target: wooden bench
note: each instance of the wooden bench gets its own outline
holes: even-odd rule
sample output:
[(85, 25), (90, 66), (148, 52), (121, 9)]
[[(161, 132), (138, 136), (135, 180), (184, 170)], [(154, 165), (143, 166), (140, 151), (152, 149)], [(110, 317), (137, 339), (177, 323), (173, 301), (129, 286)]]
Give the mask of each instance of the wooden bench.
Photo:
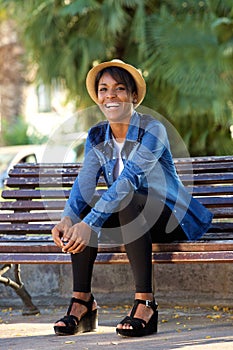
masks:
[[(21, 280), (20, 273), (20, 264), (57, 264), (70, 263), (70, 256), (61, 252), (59, 248), (55, 246), (51, 238), (51, 228), (60, 218), (65, 202), (69, 195), (70, 189), (80, 169), (81, 164), (18, 164), (12, 169), (6, 182), (6, 188), (2, 193), (3, 198), (0, 204), (0, 263), (4, 265), (0, 271), (0, 282), (12, 287), (21, 298), (24, 304), (24, 314), (34, 314), (40, 312), (33, 303)], [(222, 157), (204, 157), (175, 159), (176, 168), (181, 179), (189, 191), (214, 213), (213, 225), (210, 230), (204, 235), (202, 239), (194, 242), (176, 242), (168, 244), (153, 244), (153, 250), (152, 259), (153, 263), (222, 263), (233, 262), (233, 156), (226, 156)], [(96, 263), (100, 264), (127, 263), (128, 260), (123, 246), (119, 247), (113, 247), (105, 245), (100, 245)], [(3, 275), (14, 265), (14, 280)], [(105, 183), (101, 179), (98, 188), (104, 191)]]

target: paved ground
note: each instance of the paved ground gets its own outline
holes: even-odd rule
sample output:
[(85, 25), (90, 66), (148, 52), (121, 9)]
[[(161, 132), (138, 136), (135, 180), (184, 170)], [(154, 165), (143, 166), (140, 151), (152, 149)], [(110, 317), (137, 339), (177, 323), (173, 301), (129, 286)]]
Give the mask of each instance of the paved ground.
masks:
[(128, 306), (120, 307), (108, 307), (102, 306), (99, 310), (99, 326), (98, 331), (84, 334), (64, 337), (54, 335), (53, 330), (53, 322), (65, 314), (65, 309), (41, 309), (41, 315), (35, 316), (21, 316), (20, 310), (13, 310), (7, 309), (0, 311), (0, 350), (58, 350), (62, 349), (73, 350), (98, 350), (102, 349), (106, 350), (110, 349), (123, 350), (151, 350), (170, 350), (174, 349), (187, 350), (233, 350), (233, 310), (224, 309), (220, 309), (216, 306), (212, 308), (186, 308), (180, 307), (159, 309), (159, 330), (157, 334), (141, 338), (124, 338), (120, 337), (115, 334), (115, 326), (128, 310)]

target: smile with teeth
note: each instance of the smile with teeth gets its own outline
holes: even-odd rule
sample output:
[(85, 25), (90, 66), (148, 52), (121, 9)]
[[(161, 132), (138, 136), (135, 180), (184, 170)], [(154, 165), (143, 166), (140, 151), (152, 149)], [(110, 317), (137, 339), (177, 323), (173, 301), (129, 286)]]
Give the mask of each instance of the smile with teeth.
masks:
[(120, 106), (120, 103), (119, 103), (113, 102), (115, 103), (107, 103), (106, 102), (105, 107), (110, 109), (111, 108), (116, 108)]

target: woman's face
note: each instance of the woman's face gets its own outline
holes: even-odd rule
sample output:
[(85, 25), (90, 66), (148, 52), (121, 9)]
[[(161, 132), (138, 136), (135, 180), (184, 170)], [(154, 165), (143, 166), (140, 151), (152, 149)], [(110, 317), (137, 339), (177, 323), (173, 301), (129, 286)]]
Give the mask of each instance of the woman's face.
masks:
[(110, 122), (126, 122), (128, 123), (130, 119), (133, 112), (133, 102), (137, 97), (136, 93), (130, 93), (126, 86), (121, 82), (114, 79), (110, 74), (106, 72), (102, 76), (99, 81), (98, 88), (98, 103), (100, 108), (106, 117)]

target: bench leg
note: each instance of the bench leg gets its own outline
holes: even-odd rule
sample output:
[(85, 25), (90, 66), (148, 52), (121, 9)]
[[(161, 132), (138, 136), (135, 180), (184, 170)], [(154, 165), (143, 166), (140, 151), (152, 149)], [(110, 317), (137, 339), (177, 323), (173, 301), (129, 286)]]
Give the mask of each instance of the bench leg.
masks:
[(5, 264), (0, 270), (0, 282), (14, 289), (16, 293), (21, 299), (24, 305), (24, 307), (22, 313), (24, 315), (35, 315), (40, 313), (39, 309), (34, 305), (31, 299), (30, 295), (25, 288), (20, 276), (20, 265), (15, 263), (14, 268), (15, 281), (7, 277), (1, 276), (4, 274), (9, 270), (10, 270), (13, 265), (14, 264)]

